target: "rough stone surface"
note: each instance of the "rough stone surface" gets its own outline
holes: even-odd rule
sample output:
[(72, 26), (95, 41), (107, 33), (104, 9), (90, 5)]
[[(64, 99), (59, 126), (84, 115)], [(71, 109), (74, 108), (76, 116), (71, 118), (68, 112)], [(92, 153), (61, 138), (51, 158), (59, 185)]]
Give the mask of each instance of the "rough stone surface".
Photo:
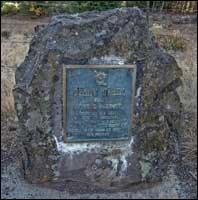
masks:
[(9, 166), (4, 170), (2, 172), (2, 180), (4, 183), (2, 186), (1, 195), (2, 199), (187, 199), (190, 197), (184, 193), (184, 189), (180, 186), (179, 181), (174, 177), (176, 176), (171, 176), (171, 178), (168, 182), (167, 180), (163, 182), (158, 184), (152, 185), (152, 187), (148, 187), (142, 186), (141, 191), (128, 192), (102, 193), (92, 193), (86, 194), (70, 193), (66, 191), (60, 191), (54, 190), (47, 188), (39, 187), (36, 185), (29, 184), (24, 180), (19, 178), (20, 174), (18, 170), (13, 166)]
[[(28, 55), (23, 63), (16, 70), (16, 86), (14, 90), (15, 102), (20, 128), (18, 136), (23, 145), (22, 167), (25, 178), (30, 182), (61, 190), (76, 191), (84, 193), (88, 192), (115, 191), (127, 191), (133, 187), (137, 188), (146, 182), (153, 182), (160, 181), (166, 174), (169, 166), (176, 158), (177, 148), (177, 132), (180, 126), (180, 113), (182, 108), (176, 88), (180, 83), (181, 72), (174, 58), (159, 49), (153, 36), (148, 30), (146, 19), (142, 12), (136, 8), (123, 8), (100, 12), (87, 12), (75, 15), (64, 15), (53, 17), (49, 25), (35, 35), (31, 43)], [(137, 64), (137, 75), (135, 105), (134, 129), (130, 141), (84, 143), (76, 144), (67, 144), (63, 142), (62, 81), (62, 66), (68, 64), (133, 64)]]

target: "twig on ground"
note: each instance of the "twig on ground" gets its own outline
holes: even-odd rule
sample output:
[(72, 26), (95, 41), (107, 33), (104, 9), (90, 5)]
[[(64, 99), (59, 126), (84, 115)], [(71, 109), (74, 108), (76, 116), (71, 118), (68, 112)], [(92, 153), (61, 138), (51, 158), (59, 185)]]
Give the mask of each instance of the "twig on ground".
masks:
[(193, 177), (197, 182), (197, 176), (195, 175), (190, 171), (189, 173), (193, 176)]

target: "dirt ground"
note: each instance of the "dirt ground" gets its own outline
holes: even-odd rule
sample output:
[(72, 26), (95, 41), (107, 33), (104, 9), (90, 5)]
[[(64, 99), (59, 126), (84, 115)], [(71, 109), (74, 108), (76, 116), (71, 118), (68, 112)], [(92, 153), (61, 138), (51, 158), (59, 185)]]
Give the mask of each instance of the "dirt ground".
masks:
[[(181, 133), (179, 133), (179, 154), (178, 163), (173, 163), (173, 167), (170, 168), (169, 176), (166, 177), (161, 183), (154, 185), (150, 188), (147, 188), (137, 192), (128, 192), (112, 194), (72, 194), (65, 192), (61, 192), (44, 188), (29, 184), (24, 180), (20, 170), (19, 159), (21, 155), (20, 150), (20, 144), (17, 135), (17, 119), (14, 113), (10, 114), (1, 113), (1, 197), (7, 199), (69, 199), (120, 199), (145, 199), (143, 198), (153, 199), (157, 198), (162, 199), (197, 199), (197, 141), (197, 78), (197, 24), (174, 24), (166, 20), (157, 20), (153, 23), (158, 29), (157, 34), (165, 34), (177, 33), (182, 36), (188, 47), (184, 51), (176, 50), (169, 50), (168, 52), (175, 57), (183, 72), (183, 85), (177, 89), (184, 107), (184, 110), (182, 114), (183, 120), (182, 122)], [(5, 97), (2, 93), (1, 98)]]

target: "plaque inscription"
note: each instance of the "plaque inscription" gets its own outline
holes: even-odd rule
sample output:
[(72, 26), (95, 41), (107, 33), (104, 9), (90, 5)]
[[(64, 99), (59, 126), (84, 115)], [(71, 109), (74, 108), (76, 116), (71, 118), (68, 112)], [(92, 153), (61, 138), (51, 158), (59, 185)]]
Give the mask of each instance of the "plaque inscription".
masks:
[(98, 140), (119, 140), (128, 139), (132, 126), (133, 99), (134, 93), (135, 77), (136, 71), (134, 65), (118, 65), (110, 66), (112, 65), (103, 66), (75, 65), (70, 66), (64, 66), (63, 81), (63, 110), (64, 114), (63, 121), (66, 138), (66, 142), (70, 142)]

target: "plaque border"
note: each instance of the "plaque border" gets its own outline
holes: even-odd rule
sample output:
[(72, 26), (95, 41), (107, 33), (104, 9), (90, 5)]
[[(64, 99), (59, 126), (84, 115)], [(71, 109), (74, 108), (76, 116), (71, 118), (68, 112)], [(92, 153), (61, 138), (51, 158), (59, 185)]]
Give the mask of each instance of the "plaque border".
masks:
[[(65, 144), (66, 143), (73, 143), (90, 142), (94, 142), (113, 141), (119, 141), (128, 140), (129, 138), (132, 134), (133, 116), (134, 114), (135, 104), (136, 80), (136, 75), (137, 67), (135, 64), (127, 65), (93, 65), (87, 64), (89, 65), (63, 65), (63, 74), (62, 79), (63, 77), (63, 83), (62, 92), (63, 96), (62, 100), (63, 100), (62, 104), (63, 112), (63, 124), (62, 122), (63, 127), (64, 131), (63, 129), (64, 136), (63, 136)], [(87, 139), (81, 140), (83, 139), (77, 140), (75, 140), (71, 141), (67, 140), (66, 126), (66, 116), (67, 100), (66, 96), (67, 78), (67, 69), (102, 69), (100, 68), (105, 68), (109, 69), (111, 68), (120, 69), (124, 68), (131, 69), (132, 71), (132, 86), (131, 105), (131, 122), (128, 133), (128, 137), (126, 138), (121, 138), (103, 139)]]

